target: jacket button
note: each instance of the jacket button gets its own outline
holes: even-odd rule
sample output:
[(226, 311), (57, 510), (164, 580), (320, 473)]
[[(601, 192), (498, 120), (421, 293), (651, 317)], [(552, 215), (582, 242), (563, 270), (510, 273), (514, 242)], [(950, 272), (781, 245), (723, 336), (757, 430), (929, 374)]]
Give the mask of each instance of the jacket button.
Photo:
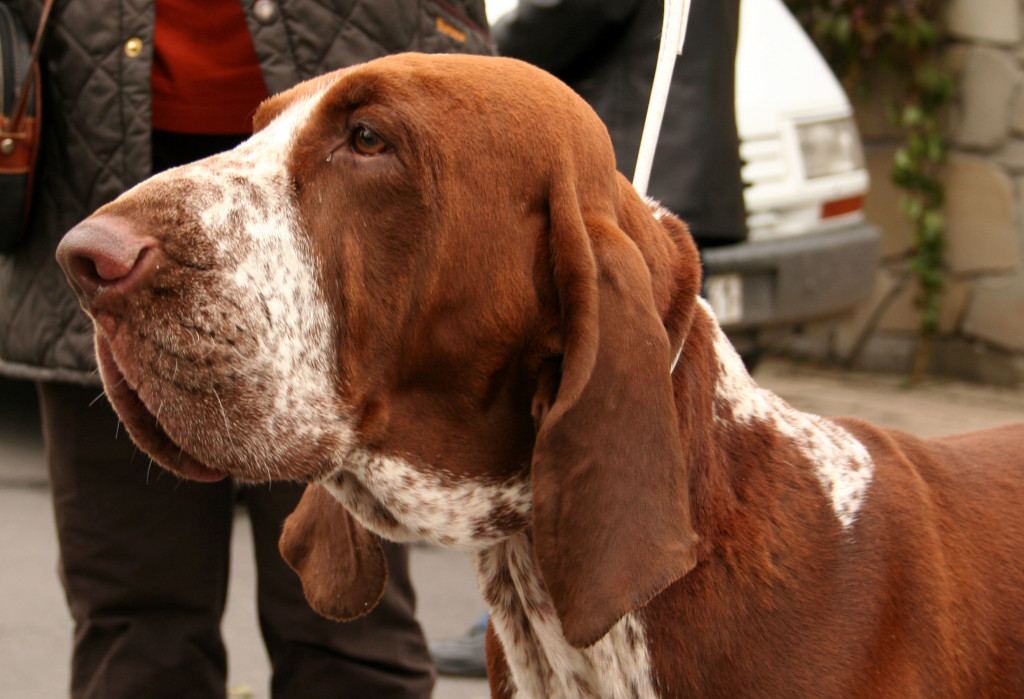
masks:
[(137, 57), (143, 51), (143, 42), (139, 37), (134, 37), (127, 40), (124, 46), (124, 51), (127, 56), (131, 58)]
[(272, 0), (257, 0), (252, 8), (253, 15), (257, 21), (264, 25), (268, 25), (272, 23), (276, 20), (278, 13), (278, 5)]

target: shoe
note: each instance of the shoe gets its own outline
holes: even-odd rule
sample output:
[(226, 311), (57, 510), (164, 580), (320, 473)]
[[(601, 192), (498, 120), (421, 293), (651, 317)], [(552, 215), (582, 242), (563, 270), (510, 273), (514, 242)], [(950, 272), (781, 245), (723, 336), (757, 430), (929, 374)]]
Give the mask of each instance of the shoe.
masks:
[(485, 640), (487, 617), (485, 616), (460, 636), (441, 640), (429, 646), (438, 674), (450, 676), (480, 678), (486, 678)]

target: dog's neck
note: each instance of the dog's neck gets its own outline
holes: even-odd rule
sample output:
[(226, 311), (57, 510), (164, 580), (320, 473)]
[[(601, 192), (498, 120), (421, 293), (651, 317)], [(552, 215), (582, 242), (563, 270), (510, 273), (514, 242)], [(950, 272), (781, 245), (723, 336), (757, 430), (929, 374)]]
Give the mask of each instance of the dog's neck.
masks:
[[(792, 469), (797, 477), (817, 479), (822, 510), (829, 510), (843, 531), (852, 526), (872, 477), (872, 463), (864, 447), (835, 423), (798, 411), (754, 382), (707, 306), (702, 300), (673, 374), (680, 428), (691, 471), (691, 496), (696, 529), (701, 532), (705, 558), (720, 542), (719, 529), (724, 526), (722, 513), (742, 511), (743, 487), (751, 487), (771, 469)], [(490, 609), (493, 628), (501, 641), (514, 686), (512, 696), (578, 697), (625, 696), (656, 697), (642, 615), (627, 614), (595, 645), (580, 651), (567, 643), (535, 562), (528, 531), (473, 554), (481, 590)], [(757, 516), (747, 510), (743, 517)]]
[(658, 697), (653, 685), (650, 659), (643, 627), (636, 615), (628, 614), (594, 645), (582, 650), (572, 647), (565, 639), (551, 599), (542, 582), (535, 560), (532, 541), (526, 533), (519, 533), (500, 543), (474, 554), (480, 589), (489, 608), (491, 624), (501, 643), (514, 687), (505, 688), (513, 698), (548, 697), (554, 699), (582, 699), (586, 697), (637, 697), (642, 699)]
[[(839, 525), (846, 531), (852, 526), (866, 496), (873, 474), (871, 457), (863, 445), (833, 421), (796, 410), (775, 394), (757, 385), (715, 319), (710, 307), (702, 299), (698, 304), (696, 320), (673, 378), (676, 390), (677, 408), (683, 418), (684, 442), (690, 453), (695, 487), (700, 487), (700, 479), (714, 479), (707, 469), (721, 469), (734, 478), (743, 478), (751, 469), (788, 468), (798, 472), (812, 471)], [(694, 502), (701, 499), (691, 492)], [(696, 409), (704, 414), (691, 414)]]

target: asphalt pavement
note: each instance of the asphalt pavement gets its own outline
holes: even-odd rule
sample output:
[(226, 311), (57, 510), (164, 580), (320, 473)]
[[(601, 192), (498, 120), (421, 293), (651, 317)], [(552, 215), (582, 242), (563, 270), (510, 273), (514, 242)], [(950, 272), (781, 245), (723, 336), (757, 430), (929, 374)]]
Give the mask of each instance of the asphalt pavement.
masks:
[[(47, 699), (67, 696), (71, 625), (56, 573), (57, 554), (52, 509), (49, 497), (33, 391), (30, 384), (0, 381), (0, 650), (0, 696), (4, 699)], [(1024, 420), (1024, 391), (933, 379), (914, 389), (905, 389), (902, 377), (813, 367), (781, 360), (767, 360), (757, 369), (756, 379), (798, 408), (825, 415), (854, 415), (924, 436), (954, 433)], [(254, 608), (255, 590), (250, 531), (245, 516), (239, 516), (233, 541), (231, 586), (224, 630), (230, 656), (230, 686), (235, 696), (268, 699), (268, 666), (260, 639)], [(417, 545), (412, 550), (412, 571), (419, 598), (419, 616), (429, 640), (460, 634), (484, 611), (470, 566), (463, 554)], [(441, 678), (433, 695), (438, 699), (481, 699), (488, 695), (486, 681)]]

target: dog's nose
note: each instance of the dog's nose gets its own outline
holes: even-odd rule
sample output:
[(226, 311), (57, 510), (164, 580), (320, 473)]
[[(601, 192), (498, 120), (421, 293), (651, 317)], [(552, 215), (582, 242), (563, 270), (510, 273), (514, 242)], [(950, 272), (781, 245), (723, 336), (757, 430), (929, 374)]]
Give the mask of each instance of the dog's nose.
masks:
[(64, 236), (56, 251), (57, 259), (72, 286), (82, 302), (88, 307), (92, 306), (98, 294), (103, 290), (127, 287), (144, 276), (143, 264), (148, 252), (158, 246), (155, 238), (138, 232), (122, 217), (100, 215), (86, 220), (73, 228)]

